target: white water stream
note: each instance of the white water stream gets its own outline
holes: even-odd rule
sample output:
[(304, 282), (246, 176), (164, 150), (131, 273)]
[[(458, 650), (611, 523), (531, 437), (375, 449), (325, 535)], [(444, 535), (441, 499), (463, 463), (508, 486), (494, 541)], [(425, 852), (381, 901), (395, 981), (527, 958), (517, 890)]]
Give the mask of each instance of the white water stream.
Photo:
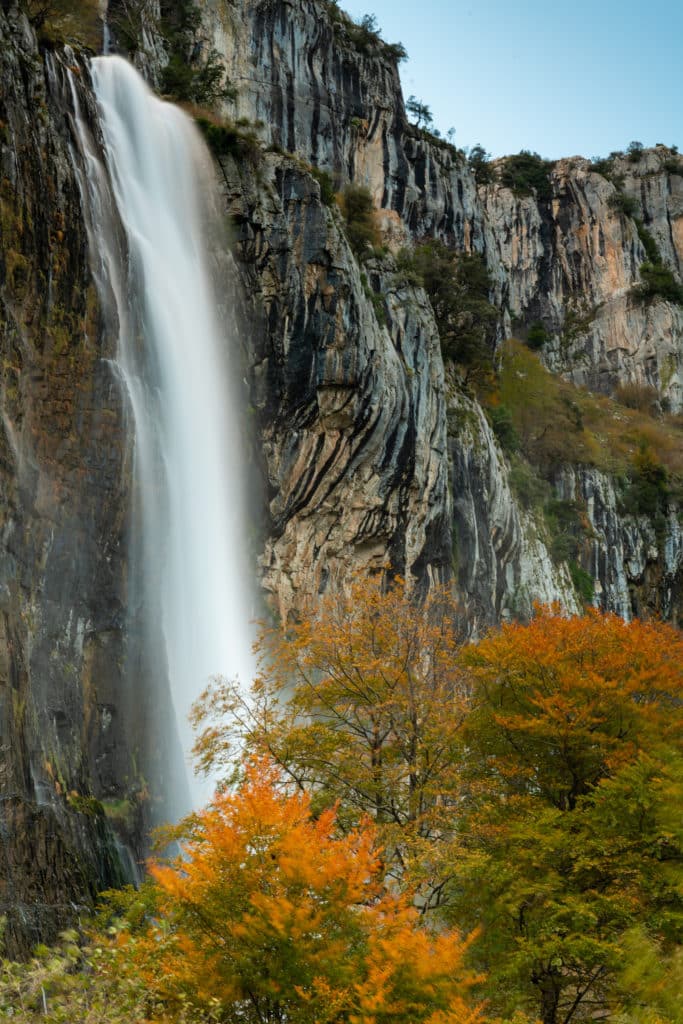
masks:
[[(114, 298), (119, 322), (118, 368), (127, 392), (135, 428), (135, 472), (140, 535), (135, 556), (142, 561), (139, 600), (151, 638), (162, 633), (172, 696), (183, 749), (187, 757), (193, 740), (187, 717), (191, 705), (212, 676), (221, 675), (247, 682), (252, 676), (250, 613), (240, 426), (230, 378), (238, 375), (236, 352), (230, 374), (230, 339), (221, 318), (214, 288), (208, 241), (216, 186), (210, 159), (193, 122), (179, 109), (156, 98), (130, 64), (115, 56), (92, 60), (93, 83), (99, 107), (108, 170), (128, 252), (127, 266), (121, 267), (121, 246), (103, 201), (91, 202), (91, 221), (102, 269)], [(190, 785), (195, 805), (210, 796), (210, 789), (195, 781)], [(91, 195), (98, 190), (96, 161), (88, 158)]]

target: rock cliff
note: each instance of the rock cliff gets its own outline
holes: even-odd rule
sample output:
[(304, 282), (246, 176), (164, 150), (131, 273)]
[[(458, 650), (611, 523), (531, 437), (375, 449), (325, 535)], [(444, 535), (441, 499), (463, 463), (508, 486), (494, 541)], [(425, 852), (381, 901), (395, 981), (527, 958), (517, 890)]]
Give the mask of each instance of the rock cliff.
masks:
[(39, 50), (32, 28), (18, 4), (0, 11), (0, 340), (1, 349), (0, 518), (0, 915), (6, 916), (8, 949), (22, 948), (55, 931), (79, 904), (89, 902), (100, 888), (131, 877), (132, 861), (144, 855), (144, 831), (156, 812), (148, 811), (150, 791), (160, 800), (169, 702), (136, 663), (142, 655), (127, 609), (129, 590), (127, 530), (130, 511), (130, 465), (132, 444), (121, 393), (110, 363), (116, 344), (116, 324), (105, 318), (91, 271), (92, 254), (83, 207), (74, 124), (75, 106), (96, 125), (86, 66), (70, 49), (57, 55)]
[[(350, 573), (389, 570), (423, 591), (434, 580), (453, 581), (471, 634), (507, 617), (529, 614), (533, 600), (558, 601), (570, 611), (589, 601), (626, 617), (655, 611), (677, 622), (680, 618), (683, 550), (678, 508), (683, 308), (678, 300), (683, 254), (683, 178), (676, 154), (662, 147), (593, 165), (579, 157), (546, 167), (544, 188), (505, 185), (504, 164), (491, 166), (488, 182), (478, 182), (466, 155), (407, 122), (393, 47), (361, 32), (328, 0), (204, 0), (201, 44), (220, 53), (237, 96), (222, 113), (249, 123), (211, 131), (226, 210), (232, 223), (241, 328), (255, 462), (263, 483), (257, 554), (260, 577), (271, 604), (285, 619), (305, 595), (341, 585)], [(97, 121), (84, 54), (39, 42), (18, 1), (0, 7), (0, 309), (1, 376), (0, 721), (2, 812), (0, 819), (0, 906), (16, 949), (55, 929), (69, 904), (87, 901), (97, 888), (120, 880), (144, 850), (144, 828), (163, 808), (175, 754), (163, 666), (146, 663), (136, 623), (130, 560), (131, 460), (134, 443), (112, 362), (118, 327), (97, 284), (97, 251), (83, 199), (84, 168), (73, 121), (80, 112), (98, 148)], [(437, 238), (459, 254), (478, 254), (486, 264), (498, 320), (494, 383), (476, 390), (442, 353), (437, 320), (425, 289), (406, 272), (400, 249)], [(351, 182), (369, 188), (383, 246), (354, 251), (342, 211), (331, 193)], [(138, 24), (136, 64), (157, 83), (168, 54), (159, 20), (165, 4), (148, 3)], [(513, 333), (524, 343), (535, 337), (543, 364), (514, 361), (503, 341)], [(559, 428), (541, 418), (545, 408), (558, 411)]]
[[(206, 5), (206, 22), (238, 93), (230, 114), (253, 124), (264, 145), (330, 174), (339, 188), (349, 181), (369, 187), (389, 251), (428, 238), (439, 238), (457, 251), (482, 254), (492, 279), (492, 299), (500, 313), (500, 338), (513, 333), (524, 339), (533, 327), (542, 331), (544, 363), (573, 383), (613, 397), (629, 386), (658, 402), (658, 409), (676, 414), (681, 406), (683, 306), (655, 293), (639, 300), (640, 267), (655, 254), (675, 282), (680, 283), (681, 196), (683, 163), (666, 146), (640, 154), (616, 156), (599, 169), (579, 157), (546, 167), (547, 188), (507, 188), (494, 164), (491, 182), (479, 185), (465, 155), (408, 123), (398, 82), (394, 47), (360, 33), (333, 5), (321, 0), (221, 3), (211, 0)], [(479, 623), (497, 621), (502, 614), (527, 613), (533, 599), (557, 600), (573, 608), (578, 596), (567, 575), (567, 564), (547, 554), (552, 541), (542, 511), (524, 508), (509, 489), (510, 467), (476, 401), (469, 416), (462, 415), (465, 395), (444, 400), (451, 406), (447, 447), (450, 489), (434, 520), (446, 524), (434, 564), (455, 565), (464, 604)], [(620, 544), (608, 543), (597, 555), (593, 496), (605, 490), (599, 474), (579, 490), (555, 487), (555, 499), (578, 502), (586, 527), (576, 567), (592, 578), (596, 604), (624, 615), (656, 607), (677, 618), (681, 565), (676, 542), (660, 529), (648, 548), (649, 585), (641, 572), (626, 576)], [(298, 538), (273, 562), (280, 541), (266, 543), (267, 587), (277, 593), (290, 587), (292, 572), (307, 590), (319, 585), (318, 557), (326, 564), (329, 552), (314, 542), (295, 515), (283, 533)], [(299, 469), (277, 450), (290, 450), (289, 420), (266, 417), (271, 485), (288, 493)], [(398, 275), (381, 275), (376, 256), (366, 270), (387, 317), (387, 333), (395, 346), (392, 313)], [(626, 487), (623, 464), (609, 504), (623, 537), (640, 529), (624, 510), (620, 497)], [(336, 515), (346, 514), (346, 476), (343, 456), (335, 462)], [(294, 198), (287, 206), (298, 225), (311, 214), (311, 197)], [(312, 493), (306, 517), (328, 519), (331, 511)], [(347, 565), (360, 564), (351, 529), (343, 532)], [(440, 381), (439, 352), (433, 347), (423, 356), (436, 364), (429, 376)], [(380, 337), (368, 303), (369, 327), (362, 326), (361, 336)], [(567, 471), (586, 481), (595, 470), (578, 465)], [(411, 571), (411, 560), (397, 559), (401, 571)], [(278, 505), (278, 517), (289, 515), (287, 501)], [(674, 497), (666, 515), (677, 523)], [(288, 302), (292, 289), (283, 289), (278, 300)], [(290, 310), (286, 324), (303, 323)], [(344, 333), (357, 353), (356, 334)], [(672, 444), (681, 441), (673, 424)], [(325, 432), (320, 418), (314, 430)]]

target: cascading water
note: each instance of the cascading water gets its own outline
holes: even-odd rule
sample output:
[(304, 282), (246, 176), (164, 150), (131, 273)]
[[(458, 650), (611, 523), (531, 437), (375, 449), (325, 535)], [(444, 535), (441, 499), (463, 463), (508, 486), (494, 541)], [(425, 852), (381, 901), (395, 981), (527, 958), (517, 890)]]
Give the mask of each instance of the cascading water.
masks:
[[(118, 369), (125, 386), (135, 428), (135, 470), (139, 542), (131, 557), (139, 561), (139, 593), (128, 595), (132, 610), (144, 616), (151, 646), (162, 633), (165, 651), (147, 652), (146, 663), (165, 658), (182, 745), (187, 754), (193, 740), (187, 717), (190, 706), (212, 675), (251, 678), (250, 612), (239, 419), (228, 372), (230, 342), (219, 315), (209, 258), (210, 209), (216, 186), (210, 159), (193, 123), (179, 109), (156, 98), (134, 69), (119, 57), (103, 57), (92, 61), (92, 79), (99, 108), (107, 165), (128, 254), (127, 268), (119, 271), (121, 246), (101, 195), (101, 169), (81, 136), (89, 169), (90, 217), (94, 241), (100, 253), (100, 275), (115, 298), (119, 327)], [(209, 794), (197, 782), (191, 788), (195, 805)], [(182, 813), (182, 798), (171, 810)]]

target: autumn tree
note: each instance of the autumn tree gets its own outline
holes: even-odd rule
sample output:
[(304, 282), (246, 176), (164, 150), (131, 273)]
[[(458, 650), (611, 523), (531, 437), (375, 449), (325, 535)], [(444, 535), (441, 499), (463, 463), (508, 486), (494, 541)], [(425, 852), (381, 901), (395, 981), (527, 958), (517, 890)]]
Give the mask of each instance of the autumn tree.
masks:
[[(455, 921), (481, 923), (484, 933), (474, 958), (491, 973), (491, 1002), (502, 1011), (536, 1007), (543, 1024), (563, 1024), (632, 1009), (639, 998), (633, 979), (633, 936), (639, 930), (659, 958), (674, 958), (683, 936), (683, 787), (682, 726), (683, 640), (676, 630), (658, 623), (626, 622), (594, 612), (573, 619), (546, 609), (529, 626), (507, 625), (467, 651), (465, 658), (472, 672), (473, 706), (465, 727), (467, 757), (462, 765), (469, 792), (459, 815), (463, 844), (450, 910)], [(624, 1016), (623, 1020), (676, 1020), (654, 1012), (649, 1016)]]
[(425, 907), (439, 905), (453, 862), (452, 804), (458, 799), (460, 731), (466, 708), (466, 688), (457, 657), (461, 645), (456, 606), (446, 590), (435, 588), (420, 607), (406, 594), (402, 581), (385, 591), (377, 581), (357, 579), (346, 593), (325, 595), (284, 632), (277, 629), (263, 631), (260, 641), (261, 672), (249, 696), (227, 680), (209, 688), (196, 710), (196, 722), (202, 731), (196, 749), (203, 769), (229, 772), (236, 750), (267, 751), (301, 790), (312, 793), (317, 808), (339, 802), (339, 819), (346, 828), (356, 824), (369, 814), (380, 831), (388, 868), (400, 879), (407, 870), (421, 883), (420, 898)]
[(475, 979), (461, 967), (467, 943), (453, 932), (425, 930), (415, 909), (404, 899), (384, 889), (376, 830), (366, 823), (341, 835), (337, 833), (333, 808), (314, 817), (308, 794), (288, 792), (282, 772), (264, 760), (249, 762), (238, 789), (218, 794), (213, 805), (184, 822), (173, 834), (182, 843), (183, 855), (171, 863), (150, 868), (155, 882), (155, 913), (129, 934), (121, 933), (122, 964), (142, 978), (161, 1017), (174, 1020), (187, 1006), (216, 1022), (241, 1021), (256, 1024), (382, 1024), (474, 1024), (482, 1019), (480, 1010), (467, 1004), (466, 997)]

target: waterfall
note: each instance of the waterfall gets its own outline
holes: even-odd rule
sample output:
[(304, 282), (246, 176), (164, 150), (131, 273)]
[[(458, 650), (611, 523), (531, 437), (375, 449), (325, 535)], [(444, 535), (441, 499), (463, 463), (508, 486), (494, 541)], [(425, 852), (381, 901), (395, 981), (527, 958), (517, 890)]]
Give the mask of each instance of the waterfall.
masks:
[[(235, 399), (236, 353), (231, 371), (230, 338), (218, 305), (209, 243), (216, 186), (211, 160), (192, 120), (177, 108), (156, 98), (129, 63), (115, 56), (93, 59), (92, 73), (114, 203), (126, 240), (116, 239), (112, 216), (103, 216), (102, 184), (94, 156), (87, 159), (92, 241), (99, 253), (100, 269), (116, 307), (119, 333), (117, 371), (122, 380), (135, 432), (134, 465), (136, 491), (131, 558), (137, 564), (129, 588), (129, 615), (143, 617), (149, 649), (141, 664), (166, 666), (182, 745), (187, 757), (193, 739), (187, 717), (190, 706), (213, 675), (249, 681), (252, 674), (249, 573), (247, 563), (240, 419)], [(190, 785), (195, 806), (211, 794), (196, 781)], [(128, 255), (122, 267), (121, 250)]]

